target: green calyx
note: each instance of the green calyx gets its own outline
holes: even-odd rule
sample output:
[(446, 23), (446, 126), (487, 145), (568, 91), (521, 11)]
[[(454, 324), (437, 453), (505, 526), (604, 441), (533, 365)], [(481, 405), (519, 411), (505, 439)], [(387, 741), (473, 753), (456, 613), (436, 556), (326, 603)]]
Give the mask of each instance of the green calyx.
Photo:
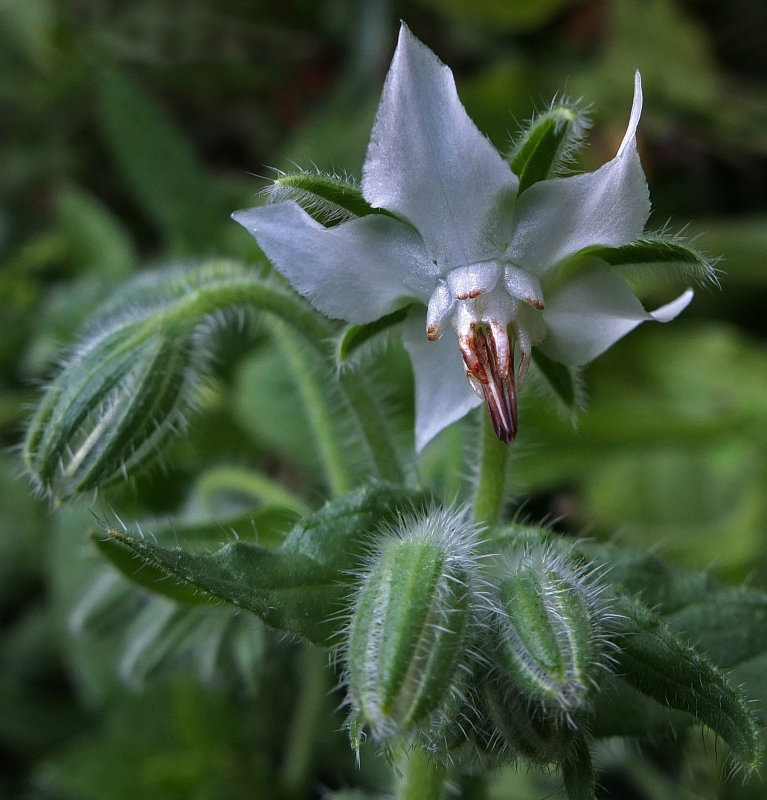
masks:
[(349, 698), (353, 714), (364, 721), (376, 739), (386, 739), (401, 733), (427, 728), (430, 717), (450, 695), (460, 678), (461, 665), (467, 669), (466, 642), (471, 621), (475, 564), (471, 552), (474, 531), (452, 512), (441, 511), (419, 520), (406, 520), (401, 529), (386, 537), (364, 574), (350, 622), (346, 647)]
[(520, 135), (508, 159), (510, 166), (519, 179), (519, 191), (522, 192), (537, 182), (558, 176), (571, 161), (574, 152), (580, 144), (589, 125), (589, 120), (576, 103), (563, 102), (554, 105), (547, 111), (533, 118), (526, 129)]
[(498, 583), (497, 596), (499, 607), (495, 615), (496, 659), (504, 680), (524, 697), (529, 705), (573, 725), (575, 717), (588, 711), (590, 694), (595, 684), (598, 670), (604, 666), (604, 615), (599, 598), (600, 591), (592, 577), (593, 569), (544, 550), (526, 553)]

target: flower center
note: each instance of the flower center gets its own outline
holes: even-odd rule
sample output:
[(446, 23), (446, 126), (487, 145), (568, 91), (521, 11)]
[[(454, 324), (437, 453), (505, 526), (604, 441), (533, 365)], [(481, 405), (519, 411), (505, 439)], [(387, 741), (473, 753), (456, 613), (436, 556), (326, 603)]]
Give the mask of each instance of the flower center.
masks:
[(513, 442), (517, 431), (517, 404), (513, 365), (513, 345), (509, 342), (508, 328), (494, 321), (486, 325), (470, 323), (470, 332), (458, 336), (459, 346), (466, 368), (466, 375), (473, 389), (485, 401), (494, 431), (499, 440), (506, 444)]
[[(545, 326), (540, 313), (544, 306), (540, 285), (534, 276), (509, 263), (497, 261), (487, 261), (453, 269), (439, 282), (430, 299), (427, 314), (427, 337), (433, 341), (441, 337), (445, 323), (449, 322), (456, 333), (468, 380), (477, 395), (485, 401), (496, 434), (501, 441), (511, 444), (517, 432), (517, 391), (524, 383), (530, 360), (532, 346), (541, 342), (545, 336)], [(520, 361), (516, 374), (514, 370), (514, 347), (519, 345)]]

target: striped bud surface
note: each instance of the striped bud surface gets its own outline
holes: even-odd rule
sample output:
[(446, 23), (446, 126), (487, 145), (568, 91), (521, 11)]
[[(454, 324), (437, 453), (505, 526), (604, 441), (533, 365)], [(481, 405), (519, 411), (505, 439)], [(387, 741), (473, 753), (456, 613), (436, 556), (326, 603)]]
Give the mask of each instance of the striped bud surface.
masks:
[(362, 719), (377, 740), (388, 738), (400, 732), (417, 730), (428, 723), (430, 717), (460, 683), (461, 670), (467, 668), (466, 643), (473, 603), (473, 577), (476, 566), (473, 557), (474, 531), (457, 511), (433, 511), (424, 517), (402, 520), (400, 529), (384, 536), (363, 577), (349, 626), (346, 646), (348, 690), (352, 714)]
[(523, 553), (498, 584), (497, 593), (498, 609), (495, 615), (497, 640), (496, 659), (499, 670), (526, 699), (546, 713), (558, 716), (573, 724), (573, 715), (589, 709), (589, 695), (595, 684), (595, 672), (603, 665), (604, 623), (605, 613), (599, 598), (601, 589), (593, 579), (594, 569), (544, 549)]

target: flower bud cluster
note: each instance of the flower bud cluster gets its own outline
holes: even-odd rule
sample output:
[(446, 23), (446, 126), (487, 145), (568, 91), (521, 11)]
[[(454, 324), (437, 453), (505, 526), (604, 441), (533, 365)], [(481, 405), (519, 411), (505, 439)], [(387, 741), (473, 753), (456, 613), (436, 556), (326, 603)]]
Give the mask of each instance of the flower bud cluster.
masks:
[(352, 742), (358, 747), (368, 729), (375, 741), (417, 740), (437, 757), (449, 757), (458, 747), (484, 758), (520, 758), (538, 764), (563, 763), (590, 717), (594, 694), (610, 665), (610, 615), (598, 570), (544, 544), (515, 548), (489, 569), (479, 559), (477, 532), (460, 511), (434, 510), (425, 515), (402, 518), (398, 527), (384, 532), (362, 573), (346, 635), (344, 654)]

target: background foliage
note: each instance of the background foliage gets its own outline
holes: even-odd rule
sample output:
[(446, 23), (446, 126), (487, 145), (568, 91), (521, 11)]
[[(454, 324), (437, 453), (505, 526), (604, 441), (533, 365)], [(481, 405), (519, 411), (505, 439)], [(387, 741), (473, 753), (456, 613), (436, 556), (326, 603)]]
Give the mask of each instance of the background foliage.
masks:
[[(400, 18), (453, 68), (468, 113), (501, 149), (520, 121), (562, 91), (593, 103), (596, 129), (581, 165), (590, 170), (610, 158), (625, 128), (634, 66), (643, 72), (646, 101), (639, 142), (655, 208), (650, 223), (700, 233), (699, 246), (721, 257), (723, 292), (700, 290), (691, 310), (663, 331), (647, 325), (598, 360), (586, 375), (591, 407), (575, 427), (530, 391), (525, 393), (508, 488), (526, 517), (557, 519), (556, 528), (657, 550), (675, 566), (712, 571), (721, 581), (767, 587), (767, 368), (764, 254), (767, 244), (767, 8), (758, 0), (391, 0), (184, 1), (4, 0), (0, 3), (0, 298), (0, 423), (3, 500), (0, 506), (0, 798), (222, 798), (295, 797), (358, 784), (381, 788), (375, 758), (363, 758), (360, 773), (332, 711), (339, 697), (328, 693), (312, 724), (327, 727), (322, 751), (307, 754), (289, 721), (299, 704), (303, 660), (317, 656), (263, 629), (256, 619), (216, 606), (181, 606), (133, 588), (100, 557), (85, 532), (114, 509), (170, 540), (178, 527), (201, 548), (226, 540), (275, 496), (298, 512), (317, 505), (320, 490), (299, 394), (267, 325), (250, 324), (220, 343), (227, 355), (206, 385), (188, 437), (173, 444), (164, 465), (118, 491), (54, 513), (31, 495), (13, 451), (35, 391), (89, 313), (130, 275), (149, 266), (219, 254), (256, 261), (252, 240), (227, 215), (250, 204), (272, 167), (312, 166), (358, 173)], [(616, 741), (597, 752), (605, 798), (754, 798), (764, 796), (763, 782), (725, 782), (723, 765), (709, 757), (715, 742), (696, 735), (639, 749)], [(475, 431), (471, 425), (449, 429), (425, 452), (420, 467), (424, 482), (451, 497), (467, 489), (457, 465)], [(412, 417), (410, 368), (398, 348), (379, 356), (380, 391), (404, 434)], [(489, 787), (492, 798), (558, 796), (554, 778), (502, 770)], [(276, 532), (290, 527), (287, 519), (272, 521)], [(254, 483), (254, 470), (271, 480)]]

